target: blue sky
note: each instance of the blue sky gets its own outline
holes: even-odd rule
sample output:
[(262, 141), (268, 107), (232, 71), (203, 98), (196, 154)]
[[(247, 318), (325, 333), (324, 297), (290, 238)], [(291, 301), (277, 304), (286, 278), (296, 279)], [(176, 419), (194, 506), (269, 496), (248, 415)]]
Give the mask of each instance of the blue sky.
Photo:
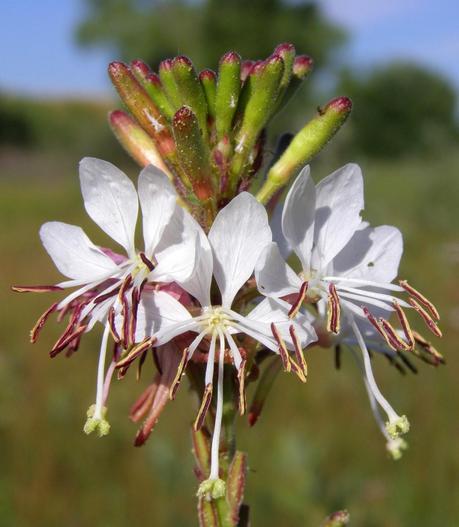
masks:
[[(84, 15), (84, 0), (0, 0), (0, 44), (1, 56), (0, 89), (18, 93), (27, 93), (39, 96), (67, 96), (102, 97), (111, 92), (106, 75), (106, 65), (114, 57), (107, 51), (95, 49), (83, 50), (77, 47), (73, 36), (75, 25)], [(368, 67), (398, 58), (408, 58), (429, 66), (448, 76), (459, 90), (459, 0), (322, 0), (323, 7), (328, 16), (349, 30), (352, 36), (349, 45), (342, 55), (342, 60), (360, 67)]]

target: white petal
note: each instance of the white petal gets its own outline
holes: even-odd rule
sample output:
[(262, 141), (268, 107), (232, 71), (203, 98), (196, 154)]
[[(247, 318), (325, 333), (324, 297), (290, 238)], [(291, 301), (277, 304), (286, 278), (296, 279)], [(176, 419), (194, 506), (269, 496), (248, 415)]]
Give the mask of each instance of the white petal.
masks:
[(333, 273), (340, 276), (365, 279), (377, 282), (390, 282), (397, 276), (398, 268), (403, 250), (403, 241), (401, 233), (397, 228), (390, 226), (381, 226), (374, 228), (369, 227), (356, 231), (348, 243), (332, 261)]
[(83, 283), (91, 282), (115, 272), (118, 270), (118, 266), (97, 247), (93, 244), (84, 232), (80, 227), (58, 222), (48, 222), (43, 225), (40, 230), (40, 238), (46, 250), (54, 262), (58, 270), (64, 275), (75, 280), (79, 280)]
[(301, 261), (304, 270), (309, 270), (310, 266), (311, 254), (314, 236), (314, 223), (316, 203), (316, 191), (314, 183), (310, 176), (310, 169), (307, 165), (299, 174), (288, 193), (285, 202), (282, 218), (282, 230), (285, 237)]
[(318, 260), (313, 262), (314, 267), (323, 269), (347, 243), (361, 223), (360, 213), (364, 207), (363, 190), (363, 180), (360, 168), (354, 164), (348, 164), (336, 171), (319, 182), (316, 188), (316, 210), (314, 239)]
[(289, 349), (293, 349), (293, 342), (290, 333), (290, 327), (293, 326), (302, 346), (305, 347), (312, 342), (317, 341), (317, 335), (307, 317), (300, 313), (293, 320), (288, 317), (290, 306), (287, 302), (277, 299), (266, 298), (261, 302), (250, 312), (246, 318), (254, 322), (262, 323), (266, 325), (266, 330), (272, 337), (271, 327), (271, 323), (274, 323)]
[(155, 345), (160, 345), (165, 343), (175, 336), (183, 332), (188, 331), (182, 329), (186, 323), (192, 321), (192, 317), (184, 306), (167, 293), (160, 291), (152, 293), (143, 294), (138, 309), (136, 331), (136, 341), (139, 342), (154, 335), (158, 338)]
[(93, 158), (84, 158), (80, 163), (80, 180), (82, 193), (86, 210), (89, 216), (114, 240), (124, 247), (130, 256), (134, 256), (134, 242), (135, 228), (138, 211), (138, 199), (136, 190), (130, 179), (120, 170), (109, 162)]
[(175, 209), (177, 196), (175, 191), (166, 175), (159, 169), (153, 165), (149, 165), (141, 171), (138, 181), (138, 190), (139, 198), (142, 210), (143, 222), (143, 233), (145, 245), (145, 252), (148, 257), (151, 258), (167, 224), (168, 224)]
[(209, 233), (209, 240), (212, 247), (214, 258), (214, 275), (222, 295), (222, 305), (229, 307), (238, 291), (251, 275), (259, 256), (266, 245), (271, 242), (272, 236), (265, 208), (249, 193), (243, 192), (236, 197), (224, 208), (219, 212)]
[(259, 258), (255, 267), (255, 276), (258, 288), (261, 293), (267, 296), (279, 297), (298, 292), (302, 283), (299, 277), (283, 259), (280, 253), (276, 243), (271, 243), (263, 250)]
[[(201, 301), (201, 297), (209, 298), (210, 284), (212, 276), (212, 263), (209, 244), (203, 230), (192, 216), (177, 204), (175, 210), (159, 244), (155, 255), (158, 265), (150, 276), (152, 280), (167, 282), (174, 281), (178, 283), (191, 294)], [(210, 259), (210, 269), (205, 274), (199, 260), (202, 256), (201, 246), (206, 242), (208, 249), (208, 259)], [(195, 275), (198, 268), (202, 271), (197, 279)], [(200, 295), (200, 285), (207, 293)]]
[(288, 259), (288, 258), (292, 251), (292, 248), (282, 232), (282, 217), (284, 208), (284, 204), (280, 200), (276, 205), (270, 219), (270, 225), (272, 232), (273, 241), (277, 243), (280, 253), (284, 259)]

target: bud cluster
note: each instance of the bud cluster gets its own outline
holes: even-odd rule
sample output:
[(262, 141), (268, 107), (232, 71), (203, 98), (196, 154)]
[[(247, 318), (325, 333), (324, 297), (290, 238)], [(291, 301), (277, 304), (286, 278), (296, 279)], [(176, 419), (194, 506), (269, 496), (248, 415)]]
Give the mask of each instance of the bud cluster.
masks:
[[(313, 63), (310, 57), (296, 54), (293, 44), (285, 43), (278, 46), (268, 58), (256, 61), (244, 60), (232, 50), (221, 57), (217, 73), (207, 68), (198, 74), (189, 58), (181, 56), (161, 61), (158, 73), (153, 72), (142, 60), (135, 60), (129, 65), (118, 62), (110, 63), (109, 70), (111, 79), (130, 115), (117, 109), (110, 114), (110, 124), (116, 136), (134, 160), (142, 166), (152, 163), (166, 171), (185, 204), (204, 227), (208, 228), (219, 209), (240, 192), (250, 188), (263, 163), (266, 128), (270, 120), (287, 102), (312, 69)], [(317, 114), (295, 137), (266, 175), (257, 196), (262, 203), (267, 203), (276, 191), (286, 185), (299, 168), (323, 147), (345, 121), (351, 109), (351, 101), (341, 96), (320, 108)]]

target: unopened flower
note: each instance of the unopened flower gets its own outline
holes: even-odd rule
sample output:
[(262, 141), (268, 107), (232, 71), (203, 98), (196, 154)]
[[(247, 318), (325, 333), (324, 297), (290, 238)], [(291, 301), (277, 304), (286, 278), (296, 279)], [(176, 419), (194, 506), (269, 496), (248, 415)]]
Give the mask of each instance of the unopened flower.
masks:
[[(360, 214), (364, 206), (362, 176), (358, 165), (349, 164), (333, 173), (315, 186), (309, 174), (309, 167), (305, 167), (292, 186), (286, 198), (281, 221), (282, 233), (300, 261), (302, 271), (298, 274), (283, 261), (275, 242), (266, 248), (257, 264), (256, 277), (259, 288), (265, 295), (276, 298), (294, 295), (290, 314), (293, 318), (305, 302), (316, 304), (319, 314), (327, 318), (327, 330), (333, 334), (339, 334), (342, 322), (351, 328), (362, 352), (366, 379), (377, 401), (387, 414), (388, 420), (386, 426), (389, 434), (394, 437), (407, 432), (409, 427), (406, 417), (398, 415), (383, 396), (375, 383), (368, 351), (358, 323), (363, 320), (372, 324), (390, 348), (396, 351), (414, 350), (415, 338), (402, 308), (414, 307), (434, 334), (441, 335), (436, 323), (439, 317), (436, 309), (427, 299), (403, 280), (399, 285), (391, 283), (396, 276), (403, 248), (401, 234), (395, 227), (383, 226), (373, 228), (361, 219)], [(389, 322), (386, 315), (396, 312), (404, 337)], [(408, 303), (393, 294), (407, 291), (409, 296)]]

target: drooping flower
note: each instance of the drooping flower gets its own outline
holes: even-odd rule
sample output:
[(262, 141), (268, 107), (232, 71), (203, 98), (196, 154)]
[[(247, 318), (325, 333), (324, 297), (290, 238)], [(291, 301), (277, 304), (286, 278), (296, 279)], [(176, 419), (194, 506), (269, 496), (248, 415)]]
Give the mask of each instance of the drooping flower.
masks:
[[(48, 317), (56, 311), (60, 319), (69, 313), (69, 322), (64, 332), (52, 348), (51, 357), (66, 349), (75, 350), (83, 333), (90, 331), (99, 320), (105, 325), (102, 339), (98, 366), (96, 403), (88, 412), (88, 420), (85, 428), (87, 432), (95, 430), (104, 435), (109, 429), (104, 417), (103, 397), (104, 389), (105, 361), (110, 331), (121, 349), (130, 347), (133, 343), (139, 302), (143, 293), (149, 288), (146, 282), (171, 282), (188, 278), (194, 270), (195, 240), (190, 236), (185, 236), (180, 224), (181, 209), (178, 205), (175, 191), (164, 174), (152, 164), (141, 171), (138, 181), (138, 194), (130, 179), (111, 163), (93, 158), (84, 158), (80, 163), (80, 181), (86, 212), (104, 232), (125, 249), (126, 256), (95, 246), (80, 227), (59, 222), (45, 223), (40, 230), (40, 236), (43, 244), (59, 271), (70, 279), (54, 286), (24, 287), (15, 287), (15, 291), (37, 291), (60, 290), (76, 287), (77, 289), (62, 300), (53, 304), (40, 318), (31, 333), (31, 341), (35, 342)], [(144, 248), (141, 252), (135, 248), (135, 234), (139, 201), (142, 209)], [(123, 322), (117, 331), (113, 320), (120, 315)]]
[[(300, 261), (301, 271), (297, 274), (283, 259), (276, 244), (272, 242), (262, 253), (255, 272), (258, 287), (263, 294), (274, 298), (294, 296), (290, 316), (294, 317), (304, 303), (316, 304), (320, 316), (326, 317), (328, 333), (339, 334), (342, 322), (351, 329), (362, 352), (367, 383), (382, 409), (386, 412), (388, 419), (385, 427), (392, 438), (408, 431), (409, 425), (405, 416), (399, 417), (381, 393), (374, 380), (368, 350), (359, 325), (362, 321), (369, 322), (388, 346), (395, 351), (413, 351), (417, 339), (408, 322), (403, 308), (414, 307), (434, 335), (441, 336), (437, 323), (440, 316), (431, 302), (403, 280), (399, 285), (391, 283), (396, 276), (403, 247), (401, 234), (395, 227), (383, 226), (372, 228), (359, 216), (364, 206), (362, 175), (358, 165), (348, 164), (330, 175), (315, 186), (309, 174), (309, 167), (305, 167), (292, 186), (286, 198), (281, 221), (282, 234)], [(386, 317), (395, 312), (399, 320), (403, 337), (390, 323)], [(408, 302), (393, 294), (408, 292)]]
[[(242, 192), (218, 213), (207, 237), (197, 223), (191, 218), (198, 236), (198, 252), (195, 271), (190, 279), (179, 282), (181, 286), (197, 300), (197, 307), (188, 309), (170, 295), (163, 292), (152, 292), (145, 296), (139, 306), (136, 339), (141, 342), (153, 333), (155, 346), (161, 346), (180, 336), (190, 332), (197, 334), (183, 351), (182, 361), (177, 372), (176, 380), (171, 389), (171, 397), (174, 396), (187, 365), (198, 347), (205, 344), (208, 351), (206, 359), (205, 388), (200, 409), (195, 422), (195, 430), (202, 426), (214, 392), (214, 366), (218, 363), (216, 412), (211, 451), (211, 466), (209, 478), (201, 484), (199, 493), (214, 498), (220, 497), (224, 491), (224, 485), (219, 476), (219, 447), (223, 402), (223, 375), (225, 362), (231, 362), (237, 370), (240, 386), (239, 408), (242, 413), (245, 407), (244, 392), (244, 382), (246, 359), (244, 349), (237, 344), (237, 336), (248, 338), (281, 355), (285, 369), (292, 370), (305, 380), (305, 363), (302, 349), (316, 338), (315, 332), (307, 321), (301, 317), (296, 322), (288, 318), (289, 305), (281, 300), (265, 299), (246, 315), (239, 313), (237, 294), (252, 275), (256, 262), (264, 248), (271, 242), (271, 234), (265, 209), (250, 194)], [(211, 292), (212, 277), (217, 283), (218, 292)], [(289, 349), (294, 352), (296, 358), (290, 357)]]

